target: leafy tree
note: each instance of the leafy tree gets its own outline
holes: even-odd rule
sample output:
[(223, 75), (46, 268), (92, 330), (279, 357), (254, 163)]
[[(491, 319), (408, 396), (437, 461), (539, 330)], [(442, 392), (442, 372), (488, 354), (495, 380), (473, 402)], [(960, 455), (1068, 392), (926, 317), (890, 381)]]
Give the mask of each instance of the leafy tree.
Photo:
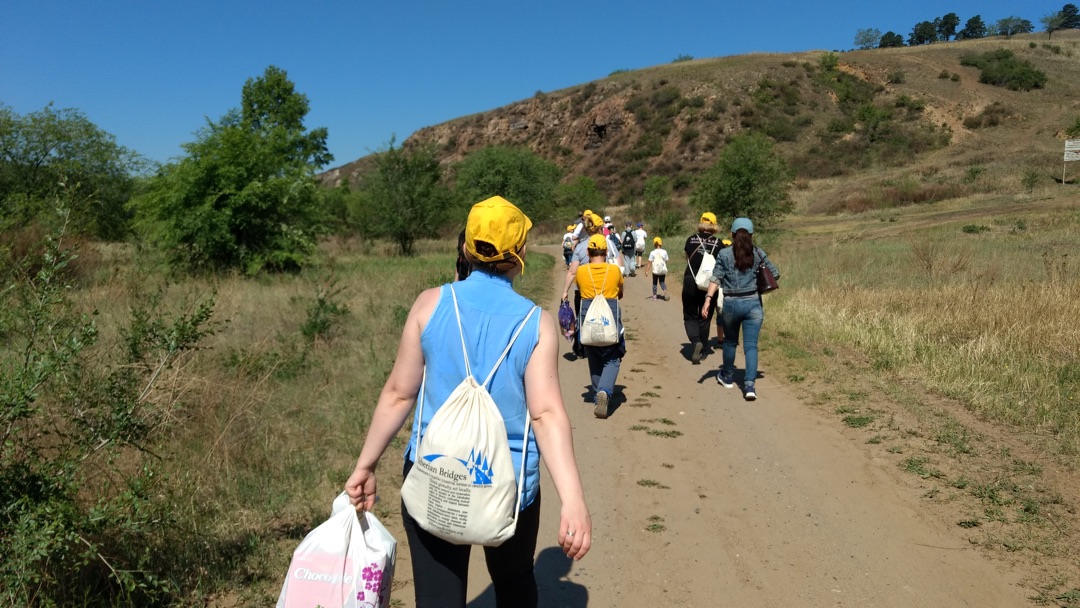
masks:
[(878, 46), (880, 48), (888, 48), (903, 47), (905, 43), (902, 36), (894, 32), (890, 31), (881, 36)]
[(146, 166), (145, 159), (117, 144), (113, 135), (102, 130), (76, 109), (56, 109), (50, 104), (41, 110), (20, 116), (6, 106), (0, 106), (0, 219), (9, 228), (19, 228), (43, 216), (43, 212), (52, 210), (62, 188), (68, 193), (75, 192), (76, 198), (64, 198), (70, 202), (70, 230), (90, 233), (102, 239), (117, 240), (126, 235), (130, 218), (125, 206), (133, 191), (135, 173)]
[(1048, 39), (1051, 39), (1054, 31), (1064, 29), (1062, 26), (1065, 21), (1065, 18), (1061, 12), (1053, 12), (1055, 13), (1050, 13), (1040, 18), (1040, 21), (1048, 35)]
[(980, 15), (975, 15), (967, 20), (963, 29), (957, 34), (956, 39), (961, 40), (978, 39), (987, 36), (987, 28), (982, 20)]
[(915, 46), (933, 43), (937, 40), (937, 29), (932, 21), (924, 21), (915, 25), (908, 39), (908, 46)]
[(1076, 5), (1071, 3), (1069, 4), (1065, 4), (1059, 14), (1060, 14), (1062, 18), (1061, 29), (1080, 29), (1080, 11)]
[(959, 16), (955, 13), (951, 12), (935, 20), (936, 31), (938, 38), (943, 41), (947, 41), (952, 37), (956, 35), (956, 29), (960, 22)]
[(455, 166), (455, 192), (457, 200), (464, 210), (475, 203), (495, 195), (501, 196), (514, 203), (535, 222), (551, 218), (554, 212), (555, 189), (561, 178), (561, 171), (558, 166), (526, 148), (499, 146), (488, 146), (470, 154)]
[(264, 270), (278, 271), (299, 269), (314, 246), (314, 238), (325, 220), (319, 207), (315, 171), (333, 159), (326, 147), (326, 128), (306, 131), (302, 122), (310, 107), (306, 96), (296, 91), (285, 71), (270, 65), (261, 77), (247, 80), (242, 91), (242, 110), (231, 110), (215, 124), (211, 122), (199, 132), (197, 141), (183, 145), (188, 155), (177, 163), (164, 166), (149, 183), (147, 192), (133, 201), (139, 221), (149, 241), (161, 246), (177, 265), (194, 270), (215, 270), (239, 267), (251, 275)]
[[(558, 184), (555, 189), (555, 206), (562, 215), (575, 216), (583, 210), (588, 209), (596, 210), (605, 208), (607, 204), (607, 198), (598, 188), (595, 180), (585, 176), (577, 176), (568, 182)], [(570, 213), (561, 213), (565, 211)]]
[(442, 182), (442, 170), (433, 147), (417, 146), (409, 149), (395, 148), (392, 139), (388, 148), (374, 157), (375, 170), (361, 179), (359, 205), (354, 210), (354, 216), (362, 231), (371, 236), (393, 239), (403, 255), (411, 255), (417, 238), (434, 236), (445, 222), (451, 196), (450, 190)]
[(670, 209), (673, 190), (669, 179), (665, 176), (650, 176), (644, 183), (643, 195), (645, 211), (647, 217), (654, 219)]
[(1000, 35), (1010, 38), (1014, 35), (1022, 33), (1030, 33), (1034, 30), (1034, 26), (1031, 21), (1014, 16), (1010, 16), (997, 21), (993, 27), (994, 33)]
[(856, 47), (862, 50), (868, 50), (877, 46), (881, 36), (881, 32), (876, 28), (858, 29), (854, 38), (854, 43)]
[(747, 216), (764, 225), (789, 212), (793, 205), (789, 193), (793, 173), (765, 136), (755, 133), (736, 136), (724, 147), (716, 164), (702, 174), (698, 186), (690, 196), (690, 202), (696, 211), (711, 211), (723, 216)]

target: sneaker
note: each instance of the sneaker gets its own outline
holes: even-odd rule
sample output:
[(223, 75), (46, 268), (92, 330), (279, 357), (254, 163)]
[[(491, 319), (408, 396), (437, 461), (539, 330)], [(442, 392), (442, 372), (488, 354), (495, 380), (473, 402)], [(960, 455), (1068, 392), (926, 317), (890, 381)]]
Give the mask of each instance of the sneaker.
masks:
[(654, 301), (659, 299), (658, 298), (657, 295), (653, 294), (649, 299)]
[(700, 364), (703, 346), (702, 342), (695, 342), (693, 348), (691, 359), (693, 364)]
[(607, 393), (604, 391), (598, 391), (596, 394), (594, 414), (597, 418), (604, 419), (608, 418), (608, 402), (609, 398)]
[(716, 377), (717, 383), (726, 388), (735, 388), (734, 378), (726, 375), (719, 371), (718, 370)]
[(744, 398), (748, 401), (752, 401), (756, 400), (756, 394), (755, 390), (754, 385), (747, 385), (744, 390)]

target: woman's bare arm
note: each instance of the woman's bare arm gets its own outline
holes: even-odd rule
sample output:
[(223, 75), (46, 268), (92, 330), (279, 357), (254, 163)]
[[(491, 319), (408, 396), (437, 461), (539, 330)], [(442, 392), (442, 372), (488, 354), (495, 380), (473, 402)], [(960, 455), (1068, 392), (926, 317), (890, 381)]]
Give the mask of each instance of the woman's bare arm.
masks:
[(541, 315), (539, 341), (531, 357), (525, 373), (525, 388), (529, 414), (532, 418), (532, 428), (541, 454), (551, 476), (562, 505), (557, 541), (569, 557), (580, 560), (588, 551), (592, 542), (591, 522), (577, 466), (570, 423), (562, 398), (557, 362), (558, 352), (557, 329), (554, 319), (545, 311)]
[(423, 291), (413, 305), (405, 324), (394, 365), (380, 394), (365, 441), (353, 472), (346, 483), (345, 489), (357, 510), (370, 510), (374, 506), (377, 489), (375, 470), (380, 459), (393, 438), (403, 426), (415, 404), (422, 380), (425, 362), (420, 342), (420, 336), (438, 302), (440, 287)]

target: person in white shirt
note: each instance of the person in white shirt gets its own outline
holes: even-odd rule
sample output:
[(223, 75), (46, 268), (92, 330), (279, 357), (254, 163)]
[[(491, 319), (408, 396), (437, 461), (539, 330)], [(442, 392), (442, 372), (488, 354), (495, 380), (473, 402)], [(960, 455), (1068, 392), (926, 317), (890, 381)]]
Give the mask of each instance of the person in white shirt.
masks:
[(572, 224), (567, 226), (567, 231), (564, 235), (562, 241), (564, 259), (566, 268), (569, 268), (571, 258), (573, 254), (575, 239), (574, 235), (575, 231), (575, 225)]
[[(667, 264), (669, 259), (668, 254), (662, 247), (662, 239), (656, 236), (653, 240), (654, 250), (649, 254), (648, 263), (645, 267), (645, 277), (649, 276), (651, 270), (653, 274), (652, 281), (652, 294), (651, 300), (661, 299), (665, 301), (669, 299), (667, 292), (666, 284)], [(658, 298), (657, 293), (657, 289), (658, 283), (663, 293)]]
[(643, 227), (643, 223), (638, 221), (636, 230), (633, 232), (635, 240), (636, 254), (636, 267), (642, 267), (642, 254), (644, 253), (648, 240), (648, 236)]

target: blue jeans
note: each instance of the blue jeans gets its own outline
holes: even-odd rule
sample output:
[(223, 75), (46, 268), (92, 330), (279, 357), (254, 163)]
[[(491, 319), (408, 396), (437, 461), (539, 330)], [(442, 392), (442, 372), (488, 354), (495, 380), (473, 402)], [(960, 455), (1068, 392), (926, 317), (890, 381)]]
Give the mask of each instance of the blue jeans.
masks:
[(586, 346), (584, 348), (588, 362), (592, 385), (595, 391), (604, 391), (611, 397), (614, 393), (615, 384), (621, 365), (621, 360), (626, 350), (621, 338), (620, 343), (615, 345), (602, 347)]
[(760, 297), (750, 298), (725, 298), (722, 311), (724, 328), (722, 375), (727, 378), (733, 377), (736, 350), (739, 340), (740, 328), (743, 332), (743, 341), (746, 370), (744, 388), (748, 389), (754, 386), (758, 370), (758, 341), (764, 315)]

